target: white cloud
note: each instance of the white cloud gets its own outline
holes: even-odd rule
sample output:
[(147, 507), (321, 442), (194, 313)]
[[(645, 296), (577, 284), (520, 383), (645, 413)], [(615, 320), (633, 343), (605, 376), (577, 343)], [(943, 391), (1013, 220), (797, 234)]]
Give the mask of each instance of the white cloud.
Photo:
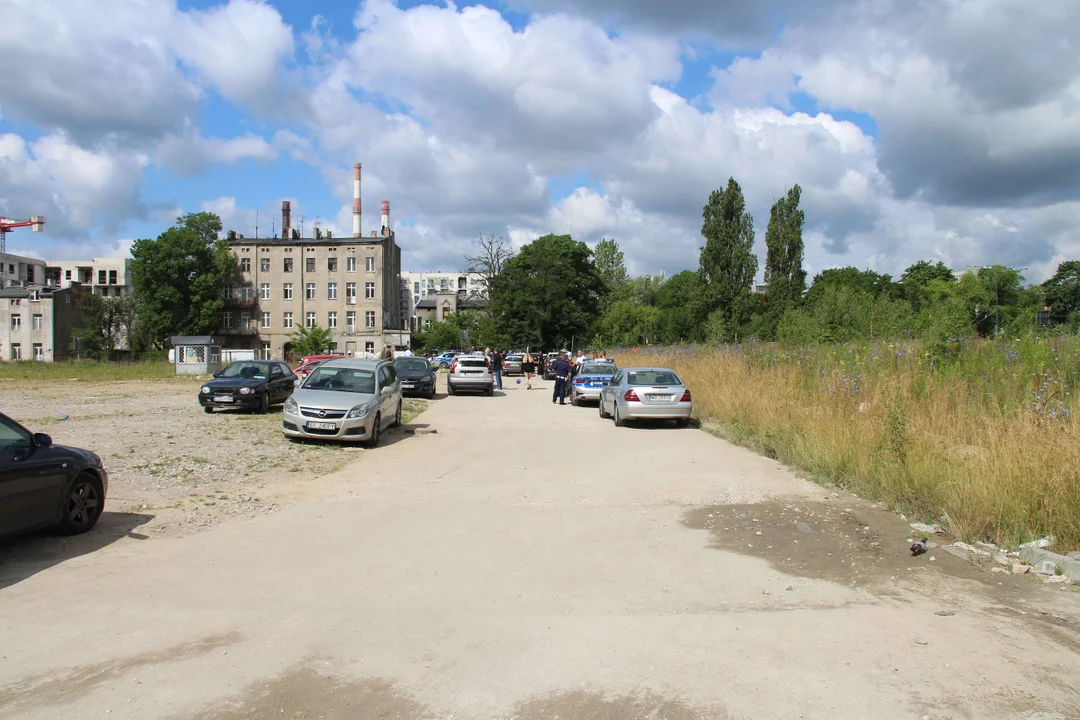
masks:
[(189, 129), (186, 133), (166, 136), (157, 149), (156, 158), (159, 163), (167, 166), (175, 173), (181, 176), (195, 175), (205, 172), (207, 166), (216, 163), (229, 164), (244, 160), (253, 160), (264, 163), (277, 159), (279, 152), (263, 138), (251, 133), (228, 139), (204, 137), (195, 133), (194, 129)]

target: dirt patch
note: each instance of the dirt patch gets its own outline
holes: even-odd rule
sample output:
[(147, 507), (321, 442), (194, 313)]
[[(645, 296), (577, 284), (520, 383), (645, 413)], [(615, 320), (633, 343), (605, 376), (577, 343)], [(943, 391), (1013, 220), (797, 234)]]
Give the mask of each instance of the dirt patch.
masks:
[(428, 717), (425, 706), (413, 700), (406, 694), (396, 689), (393, 683), (381, 680), (349, 681), (308, 666), (299, 666), (272, 680), (255, 683), (239, 696), (228, 702), (226, 707), (212, 709), (197, 715), (184, 714), (183, 718), (194, 718), (198, 720), (260, 720), (273, 717), (283, 720), (302, 720), (318, 718), (322, 720), (354, 720), (365, 718), (384, 720), (419, 720)]
[(848, 585), (863, 585), (880, 580), (885, 575), (895, 573), (897, 561), (904, 557), (895, 546), (887, 546), (879, 530), (865, 520), (854, 507), (787, 499), (778, 499), (760, 504), (704, 507), (688, 512), (683, 521), (685, 526), (711, 531), (714, 548), (763, 558), (784, 574), (827, 580)]
[(57, 705), (71, 702), (89, 693), (104, 683), (120, 676), (138, 667), (188, 659), (238, 642), (242, 639), (239, 633), (233, 633), (206, 637), (199, 640), (180, 644), (164, 650), (115, 659), (104, 663), (72, 669), (58, 677), (53, 677), (43, 680), (37, 678), (28, 680), (0, 689), (0, 709), (14, 710), (45, 705)]
[[(59, 389), (56, 383), (19, 382), (19, 395), (4, 400), (4, 412), (36, 431), (49, 433), (56, 443), (89, 449), (100, 455), (111, 478), (106, 511), (152, 516), (139, 530), (148, 535), (190, 534), (232, 517), (252, 517), (277, 510), (305, 496), (310, 482), (339, 468), (369, 451), (354, 446), (330, 443), (290, 443), (280, 433), (280, 406), (265, 415), (226, 411), (205, 415), (197, 401), (200, 378), (172, 378), (165, 380), (119, 381), (112, 383), (67, 382)], [(406, 399), (405, 420), (427, 407), (424, 400)], [(393, 431), (383, 435), (387, 444), (403, 439), (405, 432)]]
[(725, 720), (728, 715), (714, 711), (696, 710), (679, 700), (669, 699), (651, 692), (615, 696), (579, 691), (566, 693), (529, 701), (518, 706), (511, 716), (512, 720)]

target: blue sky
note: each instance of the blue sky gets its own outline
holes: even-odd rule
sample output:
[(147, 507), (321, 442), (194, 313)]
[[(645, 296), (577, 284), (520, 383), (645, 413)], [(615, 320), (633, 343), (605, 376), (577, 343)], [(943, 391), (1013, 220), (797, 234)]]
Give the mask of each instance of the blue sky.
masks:
[[(634, 273), (674, 272), (696, 265), (701, 208), (710, 192), (734, 176), (743, 188), (762, 243), (770, 204), (796, 182), (803, 187), (808, 270), (851, 264), (896, 273), (917, 259), (942, 260), (955, 267), (999, 262), (1030, 265), (1033, 280), (1080, 250), (1073, 226), (1080, 175), (1060, 170), (1063, 157), (1080, 157), (1080, 116), (1074, 101), (1080, 66), (1064, 40), (1080, 27), (1080, 11), (981, 6), (973, 0), (941, 5), (887, 0), (874, 4), (824, 0), (811, 12), (794, 0), (765, 0), (750, 5), (729, 0), (674, 0), (662, 7), (646, 0), (509, 0), (474, 6), (383, 0), (313, 3), (296, 0), (146, 0), (99, 13), (77, 0), (43, 0), (0, 7), (0, 23), (27, 31), (0, 39), (0, 63), (11, 70), (0, 81), (0, 214), (49, 216), (46, 234), (9, 236), (11, 249), (47, 257), (122, 254), (133, 238), (157, 236), (177, 213), (212, 208), (229, 228), (248, 234), (276, 227), (282, 199), (294, 201), (294, 215), (339, 231), (348, 230), (352, 162), (364, 162), (364, 230), (375, 227), (380, 200), (389, 199), (408, 269), (458, 267), (477, 234), (501, 234), (519, 245), (547, 232), (568, 233), (589, 243), (614, 236)], [(47, 30), (58, 41), (41, 45), (24, 39)], [(985, 55), (991, 45), (1013, 51)]]

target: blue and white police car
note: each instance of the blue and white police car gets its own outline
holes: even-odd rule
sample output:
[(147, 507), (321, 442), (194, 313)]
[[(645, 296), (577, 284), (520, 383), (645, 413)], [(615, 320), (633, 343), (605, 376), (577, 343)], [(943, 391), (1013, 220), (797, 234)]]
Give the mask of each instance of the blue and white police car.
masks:
[(578, 366), (568, 390), (572, 406), (579, 406), (582, 401), (599, 402), (601, 389), (610, 382), (618, 369), (614, 359), (597, 358), (587, 360)]

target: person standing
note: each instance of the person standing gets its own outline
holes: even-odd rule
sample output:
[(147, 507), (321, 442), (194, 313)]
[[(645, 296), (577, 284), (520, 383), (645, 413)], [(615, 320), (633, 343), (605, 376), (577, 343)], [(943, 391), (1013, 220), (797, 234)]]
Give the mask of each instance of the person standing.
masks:
[(496, 383), (496, 389), (503, 390), (502, 376), (503, 360), (503, 356), (501, 352), (497, 350), (493, 350), (490, 355), (490, 360)]
[(532, 377), (536, 370), (536, 360), (527, 350), (522, 359), (522, 371), (525, 376), (526, 386), (527, 391), (532, 389), (531, 383)]
[(553, 393), (552, 402), (565, 406), (565, 398), (567, 382), (571, 369), (571, 365), (567, 360), (565, 354), (560, 352), (558, 359), (554, 362), (552, 370), (555, 377), (555, 384)]

